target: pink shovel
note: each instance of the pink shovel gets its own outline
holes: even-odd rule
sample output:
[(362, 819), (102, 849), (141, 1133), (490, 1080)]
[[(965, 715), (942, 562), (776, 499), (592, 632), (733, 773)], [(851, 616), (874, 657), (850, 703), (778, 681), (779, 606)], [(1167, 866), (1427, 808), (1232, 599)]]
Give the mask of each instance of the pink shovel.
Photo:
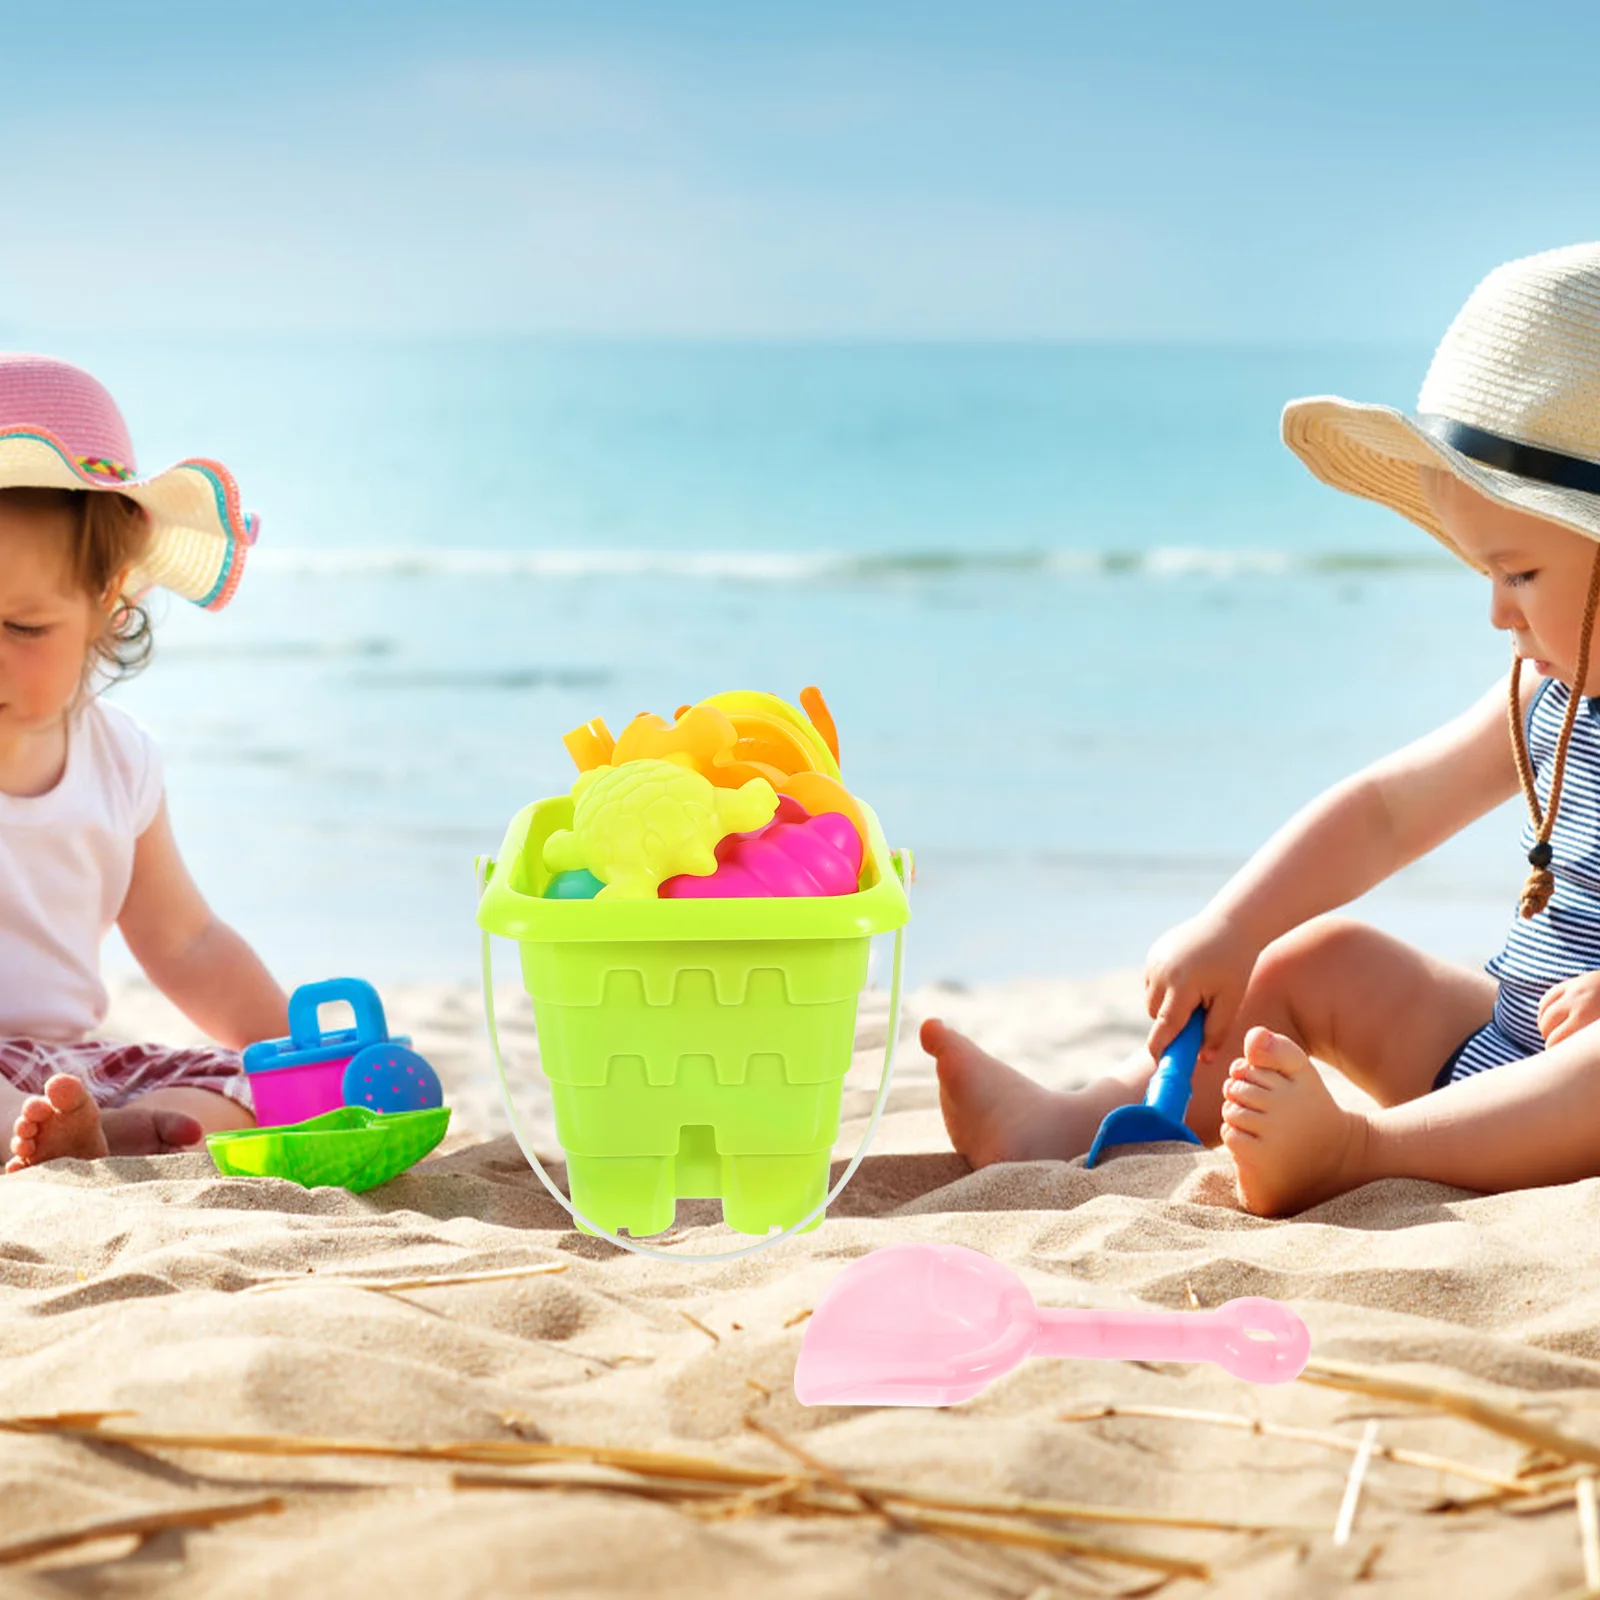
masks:
[(801, 1404), (940, 1406), (965, 1402), (1030, 1356), (1215, 1362), (1239, 1378), (1258, 1383), (1280, 1383), (1297, 1377), (1309, 1356), (1309, 1334), (1300, 1317), (1273, 1299), (1246, 1297), (1203, 1312), (1040, 1309), (1019, 1277), (993, 1258), (961, 1246), (913, 1243), (879, 1249), (847, 1267), (825, 1291), (806, 1327), (793, 1381)]

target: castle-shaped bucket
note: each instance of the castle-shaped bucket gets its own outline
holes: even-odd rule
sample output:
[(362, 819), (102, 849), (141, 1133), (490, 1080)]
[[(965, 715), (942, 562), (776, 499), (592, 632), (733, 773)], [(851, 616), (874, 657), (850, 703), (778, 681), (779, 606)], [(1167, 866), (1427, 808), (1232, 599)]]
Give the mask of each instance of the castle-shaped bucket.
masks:
[[(902, 878), (910, 857), (888, 849), (875, 815), (863, 806), (869, 837), (859, 892), (844, 896), (756, 899), (545, 900), (544, 840), (572, 823), (572, 801), (565, 796), (533, 803), (513, 817), (496, 861), (480, 862), (479, 926), (485, 931), (486, 1001), (492, 1002), (487, 947), (490, 932), (517, 942), (554, 1104), (557, 1136), (565, 1152), (572, 1210), (603, 1231), (643, 1237), (670, 1227), (678, 1198), (721, 1198), (726, 1224), (748, 1235), (792, 1228), (823, 1203), (872, 935), (902, 929), (910, 913)], [(901, 968), (897, 943), (891, 1011), (891, 1057)], [(502, 1076), (514, 1128), (519, 1121)]]

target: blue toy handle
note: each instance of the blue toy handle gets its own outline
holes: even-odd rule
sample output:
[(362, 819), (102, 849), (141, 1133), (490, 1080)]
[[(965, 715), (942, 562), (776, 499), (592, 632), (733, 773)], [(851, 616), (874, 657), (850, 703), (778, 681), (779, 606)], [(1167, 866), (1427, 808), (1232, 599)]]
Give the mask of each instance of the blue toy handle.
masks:
[(1165, 1049), (1147, 1090), (1144, 1103), (1175, 1123), (1183, 1123), (1192, 1094), (1192, 1076), (1204, 1034), (1205, 1012), (1204, 1007), (1197, 1007), (1181, 1031)]
[(349, 1004), (354, 1014), (356, 1039), (363, 1045), (384, 1042), (388, 1037), (386, 1022), (380, 998), (371, 984), (356, 978), (336, 978), (299, 986), (289, 998), (288, 1014), (292, 1041), (295, 1047), (302, 1050), (315, 1048), (325, 1041), (317, 1013), (323, 1004), (342, 1002)]

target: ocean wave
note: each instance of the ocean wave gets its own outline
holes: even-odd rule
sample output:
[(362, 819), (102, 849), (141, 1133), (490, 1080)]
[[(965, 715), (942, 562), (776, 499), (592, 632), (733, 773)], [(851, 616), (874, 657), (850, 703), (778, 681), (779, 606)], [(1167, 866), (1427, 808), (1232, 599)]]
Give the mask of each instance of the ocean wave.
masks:
[(433, 689), (511, 691), (551, 687), (567, 689), (606, 687), (613, 681), (613, 674), (601, 669), (573, 668), (507, 668), (498, 670), (440, 670), (376, 674), (352, 673), (347, 681), (360, 687), (391, 691), (429, 690)]
[(348, 659), (367, 660), (395, 656), (400, 650), (399, 641), (378, 637), (362, 637), (343, 639), (334, 638), (298, 639), (269, 638), (207, 641), (204, 645), (188, 642), (161, 645), (162, 660), (193, 660), (210, 662), (221, 660), (281, 660), (285, 659), (334, 660)]
[(1441, 573), (1463, 570), (1443, 552), (1313, 551), (1171, 547), (1131, 550), (981, 552), (936, 550), (860, 554), (830, 553), (675, 552), (561, 549), (371, 549), (301, 550), (270, 547), (251, 552), (251, 571), (266, 575), (333, 577), (481, 577), (553, 580), (663, 578), (767, 584), (891, 582), (904, 579), (1012, 575), (1067, 578), (1132, 577), (1163, 579), (1194, 577), (1340, 577), (1400, 572)]

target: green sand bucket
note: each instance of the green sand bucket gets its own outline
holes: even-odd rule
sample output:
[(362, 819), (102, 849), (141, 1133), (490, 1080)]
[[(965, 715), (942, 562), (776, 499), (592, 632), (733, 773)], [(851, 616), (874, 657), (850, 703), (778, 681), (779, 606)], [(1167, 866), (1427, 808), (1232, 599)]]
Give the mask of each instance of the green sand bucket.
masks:
[(206, 1144), (219, 1173), (229, 1176), (278, 1176), (308, 1187), (337, 1186), (357, 1193), (374, 1188), (406, 1170), (439, 1144), (447, 1130), (451, 1114), (448, 1106), (405, 1112), (378, 1113), (361, 1106), (345, 1106), (299, 1123), (238, 1130), (209, 1135)]
[[(678, 1198), (721, 1198), (725, 1222), (736, 1231), (763, 1236), (761, 1244), (710, 1256), (665, 1255), (665, 1259), (731, 1260), (815, 1225), (856, 1169), (877, 1126), (891, 1081), (898, 1027), (909, 852), (890, 852), (874, 814), (864, 807), (870, 841), (859, 892), (846, 896), (760, 899), (545, 900), (544, 840), (572, 822), (572, 801), (564, 796), (529, 805), (512, 818), (497, 861), (479, 857), (485, 1007), (505, 1104), (519, 1144), (552, 1195), (587, 1229), (639, 1254), (663, 1255), (631, 1242), (671, 1226)], [(490, 934), (517, 941), (553, 1100), (557, 1135), (566, 1155), (570, 1202), (548, 1177), (520, 1126), (500, 1053), (493, 1010)], [(861, 1147), (830, 1194), (827, 1181), (872, 935), (896, 932), (888, 1045), (877, 1101)]]

